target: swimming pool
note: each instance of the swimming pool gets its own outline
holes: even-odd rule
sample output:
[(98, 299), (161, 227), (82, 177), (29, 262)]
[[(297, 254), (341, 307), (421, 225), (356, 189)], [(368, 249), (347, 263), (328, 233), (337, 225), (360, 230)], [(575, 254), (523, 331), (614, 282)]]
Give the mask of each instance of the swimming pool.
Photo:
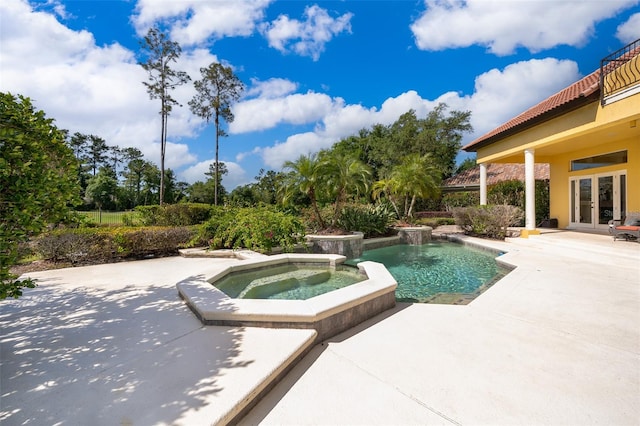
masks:
[(433, 241), (423, 245), (397, 245), (365, 251), (360, 258), (348, 260), (347, 264), (356, 264), (362, 261), (368, 260), (382, 263), (397, 281), (396, 300), (400, 302), (456, 304), (467, 304), (508, 273), (510, 269), (498, 264), (495, 260), (497, 254), (456, 243), (445, 241)]

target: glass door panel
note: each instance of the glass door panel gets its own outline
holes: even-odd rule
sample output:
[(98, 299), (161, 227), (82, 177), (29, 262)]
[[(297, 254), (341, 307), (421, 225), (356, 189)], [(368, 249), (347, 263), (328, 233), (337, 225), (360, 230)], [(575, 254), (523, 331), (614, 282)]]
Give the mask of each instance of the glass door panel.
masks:
[(600, 176), (598, 179), (598, 224), (605, 225), (614, 218), (614, 192), (613, 190), (614, 180), (613, 176)]
[(593, 224), (593, 209), (592, 186), (592, 178), (580, 178), (579, 181), (579, 223), (584, 224)]
[(569, 182), (571, 195), (570, 200), (570, 225), (579, 228), (588, 228), (607, 229), (608, 222), (613, 219), (619, 219), (625, 216), (627, 207), (626, 198), (627, 187), (626, 170), (609, 174), (594, 175), (575, 177), (571, 177)]

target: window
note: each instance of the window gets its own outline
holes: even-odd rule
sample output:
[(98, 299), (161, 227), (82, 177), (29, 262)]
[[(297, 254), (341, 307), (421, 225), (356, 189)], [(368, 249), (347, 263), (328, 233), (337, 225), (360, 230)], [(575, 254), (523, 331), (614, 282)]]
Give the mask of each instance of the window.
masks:
[(621, 164), (627, 163), (627, 150), (615, 152), (571, 161), (571, 171), (576, 171)]

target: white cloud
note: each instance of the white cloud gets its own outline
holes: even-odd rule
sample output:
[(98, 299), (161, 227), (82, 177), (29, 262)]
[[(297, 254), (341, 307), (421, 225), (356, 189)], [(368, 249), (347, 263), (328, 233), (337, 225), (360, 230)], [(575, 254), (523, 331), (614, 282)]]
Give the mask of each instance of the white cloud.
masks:
[(325, 148), (329, 148), (336, 140), (324, 137), (320, 134), (315, 132), (308, 132), (294, 135), (287, 138), (286, 142), (281, 143), (277, 143), (273, 146), (260, 149), (260, 153), (266, 165), (275, 169), (281, 168), (284, 162), (288, 160), (294, 160), (300, 156), (315, 152)]
[(547, 59), (525, 61), (512, 64), (501, 70), (493, 69), (479, 76), (475, 80), (474, 95), (462, 101), (467, 104), (465, 108), (472, 111), (472, 121), (477, 137), (495, 128), (549, 96), (568, 86), (581, 78), (577, 65), (574, 61), (545, 58)]
[[(144, 70), (137, 64), (133, 53), (116, 43), (99, 48), (91, 34), (85, 31), (73, 31), (58, 22), (54, 15), (41, 11), (34, 11), (28, 3), (18, 0), (7, 0), (0, 3), (0, 27), (2, 42), (0, 57), (2, 68), (1, 90), (31, 97), (37, 108), (45, 111), (48, 117), (55, 118), (57, 127), (74, 132), (99, 135), (110, 145), (139, 148), (148, 159), (159, 165), (159, 138), (160, 130), (159, 101), (150, 99), (142, 83), (147, 77)], [(176, 108), (169, 119), (169, 142), (167, 148), (167, 167), (173, 168), (195, 161), (186, 144), (179, 143), (181, 138), (193, 135), (201, 123), (184, 108)], [(175, 66), (195, 70), (217, 59), (206, 51), (196, 51), (186, 56)], [(192, 93), (187, 87), (175, 90), (175, 97), (185, 105)]]
[(320, 119), (329, 113), (333, 107), (333, 101), (328, 95), (310, 92), (305, 94), (292, 94), (282, 97), (270, 98), (258, 98), (242, 101), (234, 105), (233, 110), (235, 118), (229, 126), (229, 132), (237, 134), (268, 129), (284, 123), (295, 124), (306, 124)]
[(580, 76), (576, 62), (549, 58), (513, 63), (502, 70), (493, 69), (476, 77), (474, 93), (470, 95), (463, 95), (453, 92), (447, 92), (433, 100), (424, 99), (416, 91), (408, 91), (384, 101), (379, 109), (375, 107), (367, 108), (361, 105), (345, 105), (341, 99), (334, 100), (332, 109), (318, 123), (314, 131), (296, 134), (272, 146), (254, 150), (252, 154), (260, 155), (267, 166), (278, 170), (286, 160), (295, 160), (298, 156), (328, 148), (341, 139), (357, 133), (360, 129), (369, 128), (375, 124), (391, 124), (410, 109), (415, 110), (418, 117), (425, 117), (438, 103), (445, 103), (452, 109), (472, 112), (471, 121), (474, 128), (474, 133), (465, 137), (466, 142), (493, 129), (549, 96), (579, 79)]
[(133, 22), (139, 34), (143, 34), (158, 21), (166, 21), (172, 24), (171, 38), (184, 46), (197, 45), (211, 38), (219, 39), (227, 36), (248, 36), (255, 30), (256, 24), (264, 18), (264, 11), (272, 0), (251, 0), (213, 1), (205, 2), (197, 0), (171, 1), (139, 0), (136, 7), (137, 14), (133, 17)]
[(511, 54), (517, 47), (524, 47), (533, 52), (539, 51), (561, 45), (581, 46), (592, 35), (595, 23), (613, 16), (622, 9), (637, 4), (637, 0), (582, 1), (550, 0), (524, 1), (454, 0), (425, 0), (426, 10), (411, 26), (418, 48), (426, 50), (439, 50), (477, 45), (486, 46), (490, 52), (499, 55)]
[[(246, 172), (240, 165), (234, 162), (224, 161), (220, 161), (226, 165), (229, 174), (224, 175), (222, 181), (222, 185), (229, 191), (237, 186), (249, 183)], [(204, 174), (209, 172), (210, 165), (215, 163), (215, 159), (211, 158), (197, 163), (186, 169), (179, 174), (180, 180), (186, 181), (187, 183), (192, 184), (197, 181), (206, 181), (209, 177)]]
[(285, 15), (280, 15), (274, 22), (262, 24), (261, 29), (268, 41), (270, 46), (284, 53), (291, 51), (302, 56), (308, 56), (317, 61), (325, 46), (333, 37), (344, 31), (351, 33), (350, 20), (354, 14), (346, 13), (334, 19), (329, 14), (326, 9), (320, 8), (317, 4), (306, 8), (304, 12), (305, 20), (292, 19)]
[(246, 91), (245, 95), (248, 97), (253, 97), (255, 96), (263, 98), (276, 98), (288, 95), (296, 90), (298, 86), (297, 84), (288, 80), (280, 78), (272, 78), (263, 82), (256, 79), (252, 79), (251, 87)]
[(626, 44), (630, 43), (640, 38), (640, 13), (635, 13), (624, 23), (620, 25), (617, 29), (616, 36), (620, 41)]

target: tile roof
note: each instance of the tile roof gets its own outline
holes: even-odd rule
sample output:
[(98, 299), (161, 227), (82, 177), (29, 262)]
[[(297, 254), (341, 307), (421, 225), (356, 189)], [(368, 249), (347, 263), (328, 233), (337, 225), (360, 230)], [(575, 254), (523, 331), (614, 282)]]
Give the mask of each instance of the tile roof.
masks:
[[(516, 180), (525, 181), (525, 165), (520, 163), (492, 163), (487, 165), (487, 185), (489, 186), (501, 182), (511, 180)], [(446, 188), (458, 188), (479, 186), (480, 178), (480, 167), (477, 166), (473, 169), (467, 170), (443, 181), (442, 187)], [(535, 163), (534, 168), (535, 180), (542, 180), (549, 179), (549, 164), (543, 163)]]
[[(599, 69), (558, 92), (505, 123), (471, 142), (461, 149), (474, 152), (479, 148), (507, 136), (557, 116), (594, 101), (600, 97), (600, 78), (601, 70)], [(609, 56), (628, 60), (640, 54), (640, 39), (639, 39)], [(613, 61), (604, 67), (605, 75), (619, 67), (619, 62)]]
[(589, 75), (551, 96), (517, 116), (486, 134), (473, 141), (462, 148), (464, 150), (474, 151), (477, 146), (489, 141), (494, 138), (510, 131), (515, 130), (528, 124), (537, 119), (541, 119), (547, 116), (554, 116), (553, 112), (565, 110), (560, 107), (565, 107), (580, 100), (591, 102), (598, 99), (600, 90), (599, 91), (600, 70), (598, 69)]

